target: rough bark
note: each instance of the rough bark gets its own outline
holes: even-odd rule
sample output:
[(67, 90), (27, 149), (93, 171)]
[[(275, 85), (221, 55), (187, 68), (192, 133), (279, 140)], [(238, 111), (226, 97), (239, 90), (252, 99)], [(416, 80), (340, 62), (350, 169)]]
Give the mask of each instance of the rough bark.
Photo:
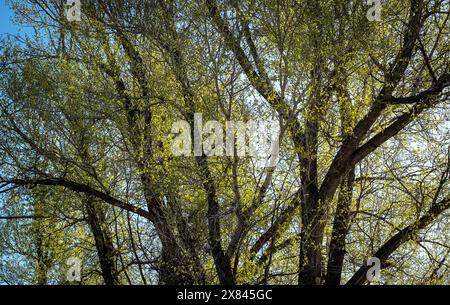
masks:
[(120, 284), (116, 263), (116, 255), (111, 233), (107, 227), (105, 214), (100, 201), (92, 196), (86, 196), (85, 203), (87, 218), (87, 222), (93, 235), (97, 252), (103, 278), (106, 285), (115, 285)]
[(351, 206), (353, 188), (353, 184), (355, 177), (354, 170), (351, 170), (350, 172), (341, 184), (339, 194), (333, 226), (327, 265), (327, 272), (325, 282), (326, 285), (339, 285), (341, 281), (341, 277), (344, 259), (346, 251), (345, 248), (346, 242), (346, 238), (349, 229), (351, 218), (350, 210)]

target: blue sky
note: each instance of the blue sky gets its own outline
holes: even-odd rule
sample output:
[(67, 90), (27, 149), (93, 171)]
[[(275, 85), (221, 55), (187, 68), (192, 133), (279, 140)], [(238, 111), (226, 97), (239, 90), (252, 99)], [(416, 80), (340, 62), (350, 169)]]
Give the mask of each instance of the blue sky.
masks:
[(13, 24), (12, 20), (13, 16), (13, 12), (12, 11), (8, 6), (6, 2), (6, 0), (0, 0), (0, 34), (2, 35), (6, 33), (15, 34), (17, 33), (19, 29), (18, 26)]
[(24, 28), (18, 25), (13, 22), (14, 14), (13, 10), (9, 8), (9, 5), (7, 0), (0, 0), (0, 37), (2, 37), (7, 34), (18, 35), (16, 34), (21, 34), (22, 37), (26, 33), (30, 33), (29, 28)]

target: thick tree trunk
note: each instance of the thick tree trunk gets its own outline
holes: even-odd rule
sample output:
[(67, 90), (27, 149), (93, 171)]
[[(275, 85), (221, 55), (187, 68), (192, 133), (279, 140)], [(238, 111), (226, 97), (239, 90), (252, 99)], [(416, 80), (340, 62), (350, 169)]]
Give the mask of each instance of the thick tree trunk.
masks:
[(48, 236), (49, 229), (47, 228), (48, 224), (41, 217), (45, 215), (46, 207), (43, 201), (44, 200), (40, 195), (38, 190), (37, 192), (33, 192), (33, 196), (35, 196), (36, 202), (34, 205), (34, 216), (31, 227), (31, 233), (33, 240), (34, 248), (36, 249), (36, 253), (35, 253), (37, 261), (35, 267), (35, 283), (38, 285), (48, 285), (48, 275), (53, 265), (53, 259), (51, 255), (52, 249), (50, 248), (49, 241), (52, 237)]
[(334, 220), (327, 267), (327, 273), (325, 283), (327, 285), (339, 285), (341, 281), (341, 276), (344, 258), (346, 253), (345, 246), (345, 242), (351, 219), (350, 211), (352, 196), (354, 177), (354, 170), (352, 170), (341, 184), (340, 188), (338, 201)]
[(318, 210), (319, 206), (317, 184), (317, 163), (315, 158), (313, 159), (307, 159), (301, 168), (308, 168), (307, 172), (302, 174), (302, 197), (301, 208), (302, 228), (300, 244), (299, 271), (298, 284), (311, 285), (320, 284), (322, 275), (322, 264), (321, 243), (322, 239), (320, 218)]
[(216, 192), (212, 177), (207, 164), (206, 156), (202, 156), (197, 158), (197, 162), (201, 170), (205, 180), (204, 187), (207, 193), (208, 213), (207, 211), (209, 234), (209, 243), (214, 261), (217, 274), (218, 274), (220, 285), (234, 285), (235, 282), (231, 266), (231, 260), (226, 254), (222, 247), (221, 238), (221, 233), (219, 213), (219, 204), (216, 199)]
[(299, 268), (300, 267), (298, 280), (299, 284), (312, 285), (321, 283), (322, 273), (322, 258), (321, 247), (324, 223), (322, 215), (323, 215), (322, 207), (319, 201), (317, 183), (317, 141), (318, 131), (316, 122), (308, 122), (307, 126), (306, 141), (305, 146), (307, 149), (307, 156), (301, 158), (302, 175), (301, 173), (302, 189), (301, 207), (302, 227), (300, 246)]
[[(340, 183), (338, 200), (336, 208), (329, 250), (327, 268), (327, 272), (325, 280), (325, 284), (330, 285), (339, 285), (341, 280), (341, 276), (345, 252), (345, 242), (351, 220), (350, 210), (355, 176), (355, 168), (353, 167), (346, 176), (343, 177)], [(351, 102), (351, 98), (348, 92), (348, 79), (344, 76), (348, 74), (345, 68), (345, 62), (341, 62), (341, 58), (337, 58), (335, 63), (336, 69), (336, 77), (337, 83), (334, 87), (337, 97), (339, 107), (341, 126), (341, 134), (343, 138), (347, 138), (351, 136), (350, 130), (352, 130), (355, 124), (353, 114), (355, 110)]]
[(115, 250), (110, 232), (109, 231), (106, 226), (105, 214), (98, 200), (91, 196), (87, 196), (86, 203), (87, 221), (94, 237), (95, 243), (103, 278), (106, 285), (116, 285), (120, 283), (115, 261)]
[(45, 236), (39, 231), (35, 237), (35, 245), (37, 253), (36, 252), (37, 258), (37, 263), (35, 267), (35, 280), (37, 285), (47, 285), (48, 281), (48, 274), (52, 266), (52, 262), (47, 252), (48, 250), (44, 242)]
[(194, 269), (190, 260), (186, 258), (174, 235), (170, 226), (164, 214), (159, 197), (152, 188), (150, 178), (143, 174), (141, 177), (148, 209), (151, 219), (161, 243), (161, 255), (159, 265), (159, 284), (166, 285), (188, 285), (197, 283), (195, 276)]
[[(301, 179), (302, 197), (301, 208), (302, 228), (300, 245), (299, 268), (299, 273), (298, 280), (299, 284), (312, 285), (321, 283), (322, 279), (322, 257), (321, 248), (324, 224), (323, 219), (323, 204), (319, 201), (318, 180), (318, 166), (317, 159), (318, 155), (319, 115), (319, 110), (322, 104), (322, 75), (323, 65), (322, 58), (316, 58), (315, 67), (311, 74), (313, 81), (312, 86), (313, 90), (307, 108), (304, 138), (301, 140), (297, 148), (301, 170)], [(319, 39), (315, 48), (317, 49), (320, 44)]]
[(304, 194), (302, 206), (302, 228), (300, 244), (299, 269), (298, 283), (301, 285), (318, 285), (322, 283), (322, 241), (324, 224), (322, 215), (319, 204), (317, 190), (308, 190), (309, 194)]
[(304, 231), (301, 238), (301, 245), (299, 263), (300, 269), (299, 273), (298, 282), (301, 285), (318, 285), (321, 283), (322, 275), (322, 260), (321, 247), (322, 235), (318, 229), (313, 226), (309, 226), (307, 227), (303, 226)]

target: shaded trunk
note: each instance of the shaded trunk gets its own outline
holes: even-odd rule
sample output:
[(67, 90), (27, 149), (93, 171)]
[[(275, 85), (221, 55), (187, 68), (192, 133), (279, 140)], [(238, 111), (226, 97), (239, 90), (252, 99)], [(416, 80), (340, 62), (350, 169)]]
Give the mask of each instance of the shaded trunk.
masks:
[(301, 210), (302, 226), (300, 245), (299, 267), (300, 267), (298, 280), (299, 284), (311, 285), (320, 284), (322, 275), (322, 260), (321, 247), (324, 223), (322, 220), (323, 211), (319, 201), (317, 183), (317, 137), (318, 135), (317, 122), (307, 122), (306, 145), (308, 153), (307, 158), (302, 158), (301, 162), (302, 170), (301, 178), (302, 186)]
[[(300, 244), (299, 269), (298, 283), (306, 285), (320, 284), (322, 276), (322, 258), (321, 247), (323, 232), (323, 207), (319, 200), (317, 162), (318, 151), (319, 119), (319, 110), (322, 103), (322, 76), (323, 64), (322, 60), (319, 56), (316, 60), (314, 69), (311, 76), (313, 80), (312, 86), (313, 90), (310, 98), (305, 126), (304, 139), (300, 140), (300, 149), (302, 153), (298, 153), (301, 170), (301, 210), (302, 228)], [(318, 39), (316, 47), (321, 44)]]
[(86, 197), (86, 203), (87, 221), (95, 240), (95, 244), (104, 281), (106, 285), (116, 285), (120, 283), (115, 262), (115, 250), (110, 232), (109, 231), (106, 226), (106, 218), (100, 202), (95, 199), (91, 196)]
[[(344, 176), (340, 182), (338, 199), (335, 213), (331, 238), (329, 249), (327, 268), (327, 272), (325, 280), (325, 285), (340, 285), (342, 270), (345, 254), (345, 243), (351, 221), (350, 209), (351, 205), (353, 190), (353, 186), (355, 178), (355, 168), (353, 167), (346, 176)], [(355, 123), (353, 113), (355, 112), (350, 95), (348, 91), (348, 79), (344, 76), (348, 74), (345, 68), (345, 62), (342, 62), (340, 58), (335, 59), (337, 85), (334, 86), (334, 91), (336, 92), (339, 109), (341, 125), (341, 134), (344, 139), (352, 136), (349, 131), (353, 129)]]
[(48, 274), (53, 264), (51, 259), (47, 251), (48, 250), (45, 244), (44, 237), (41, 232), (37, 232), (35, 243), (37, 254), (37, 263), (35, 269), (35, 280), (37, 285), (48, 285)]
[(345, 180), (341, 183), (335, 217), (333, 225), (332, 235), (330, 245), (325, 284), (330, 285), (339, 285), (341, 281), (342, 268), (346, 251), (345, 248), (345, 241), (349, 229), (351, 218), (350, 209), (352, 197), (353, 185), (355, 175), (353, 170), (348, 175)]
[[(302, 210), (302, 230), (300, 243), (299, 272), (298, 283), (301, 285), (317, 285), (321, 283), (322, 273), (322, 256), (321, 252), (322, 234), (321, 225), (317, 220), (317, 216), (318, 214), (314, 208), (307, 211)], [(313, 193), (304, 198), (303, 206), (306, 207), (317, 203), (317, 194)]]
[(150, 178), (142, 174), (141, 179), (143, 185), (145, 198), (146, 198), (148, 210), (151, 216), (151, 221), (154, 226), (161, 243), (161, 255), (159, 265), (159, 284), (166, 285), (184, 285), (195, 284), (196, 280), (192, 270), (192, 265), (189, 260), (185, 257), (181, 248), (177, 242), (176, 239), (164, 214), (159, 196), (156, 195), (151, 186)]
[(182, 213), (182, 206), (178, 199), (179, 198), (169, 198), (169, 205), (172, 209), (172, 213), (175, 215), (176, 221), (177, 230), (180, 236), (182, 246), (186, 249), (187, 255), (190, 263), (192, 267), (192, 276), (195, 278), (196, 284), (206, 284), (205, 274), (202, 263), (198, 254), (197, 250), (201, 247), (196, 239), (194, 239), (193, 235), (196, 232), (192, 232), (191, 229)]
[[(127, 112), (128, 127), (130, 134), (130, 140), (132, 144), (137, 164), (142, 172), (141, 179), (150, 219), (155, 228), (161, 243), (161, 254), (159, 266), (159, 284), (173, 285), (192, 284), (196, 283), (195, 278), (192, 274), (192, 266), (190, 266), (189, 260), (186, 260), (182, 250), (178, 243), (164, 214), (161, 203), (162, 196), (155, 186), (152, 182), (150, 165), (153, 158), (152, 117), (151, 101), (148, 97), (151, 92), (148, 82), (141, 55), (124, 33), (118, 30), (117, 35), (125, 51), (129, 57), (131, 66), (131, 71), (139, 83), (142, 96), (146, 98), (146, 106), (142, 107), (135, 103), (126, 92), (126, 87), (124, 81), (120, 78), (117, 65), (114, 61), (112, 56), (110, 56), (110, 61), (114, 67), (112, 75), (116, 80), (116, 88), (119, 93), (124, 99), (124, 105)], [(143, 129), (138, 123), (140, 120), (143, 124)]]
[(45, 215), (45, 206), (43, 200), (39, 194), (39, 191), (34, 191), (33, 194), (37, 200), (34, 206), (34, 216), (33, 221), (31, 227), (31, 234), (32, 234), (36, 257), (37, 261), (35, 267), (35, 281), (37, 285), (48, 285), (48, 274), (53, 266), (53, 260), (51, 256), (51, 246), (49, 242), (51, 238), (48, 233), (47, 225), (44, 219), (40, 218)]

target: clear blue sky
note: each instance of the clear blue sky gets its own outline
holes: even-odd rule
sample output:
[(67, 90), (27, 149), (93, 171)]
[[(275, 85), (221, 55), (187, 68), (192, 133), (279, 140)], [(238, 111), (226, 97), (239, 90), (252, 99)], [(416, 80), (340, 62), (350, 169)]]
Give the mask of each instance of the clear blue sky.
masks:
[(10, 9), (8, 3), (7, 5), (7, 0), (0, 0), (0, 37), (2, 37), (6, 34), (12, 34), (14, 35), (21, 34), (23, 37), (25, 33), (29, 33), (29, 29), (25, 28), (19, 26), (13, 22), (14, 12)]
[(6, 33), (16, 34), (18, 29), (17, 28), (12, 22), (13, 13), (9, 8), (6, 2), (6, 0), (0, 0), (0, 34), (2, 35)]

